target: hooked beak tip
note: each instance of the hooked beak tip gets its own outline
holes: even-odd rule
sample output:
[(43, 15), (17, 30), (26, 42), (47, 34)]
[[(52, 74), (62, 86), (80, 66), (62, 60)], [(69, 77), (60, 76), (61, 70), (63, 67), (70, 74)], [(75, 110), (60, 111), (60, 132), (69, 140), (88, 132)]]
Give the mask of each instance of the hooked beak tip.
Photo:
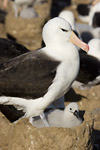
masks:
[(89, 45), (87, 43), (83, 48), (84, 51), (88, 52), (89, 50)]
[(79, 114), (78, 110), (77, 112), (76, 110), (73, 114), (78, 118)]
[(72, 33), (70, 37), (70, 41), (74, 44), (79, 47), (83, 50), (87, 52), (89, 51), (89, 47), (88, 44), (87, 44), (79, 39), (72, 30)]

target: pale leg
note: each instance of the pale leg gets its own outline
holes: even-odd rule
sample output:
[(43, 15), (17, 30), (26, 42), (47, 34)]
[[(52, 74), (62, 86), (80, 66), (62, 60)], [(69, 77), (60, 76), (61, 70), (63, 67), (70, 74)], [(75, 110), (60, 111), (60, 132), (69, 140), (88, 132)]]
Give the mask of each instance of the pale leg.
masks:
[(44, 113), (43, 112), (40, 116), (41, 119), (46, 127), (49, 127), (48, 121), (47, 121)]

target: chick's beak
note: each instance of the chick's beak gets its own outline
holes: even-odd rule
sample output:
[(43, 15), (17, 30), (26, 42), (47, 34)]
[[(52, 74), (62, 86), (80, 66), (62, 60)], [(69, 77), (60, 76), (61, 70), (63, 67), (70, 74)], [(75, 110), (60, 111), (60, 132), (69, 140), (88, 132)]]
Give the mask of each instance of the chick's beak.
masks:
[(73, 114), (78, 118), (79, 117), (79, 113), (76, 109)]
[(72, 33), (70, 37), (70, 42), (79, 47), (83, 50), (87, 52), (89, 51), (89, 47), (88, 44), (85, 43), (78, 38), (72, 30)]

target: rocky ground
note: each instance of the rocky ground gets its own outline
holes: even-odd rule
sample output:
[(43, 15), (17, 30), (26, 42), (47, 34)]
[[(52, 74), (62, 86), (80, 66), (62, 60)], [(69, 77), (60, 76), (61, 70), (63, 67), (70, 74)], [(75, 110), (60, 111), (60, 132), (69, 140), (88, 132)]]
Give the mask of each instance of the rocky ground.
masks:
[(79, 105), (79, 107), (81, 111), (85, 111), (85, 113), (90, 112), (93, 114), (94, 118), (94, 127), (95, 143), (99, 145), (99, 149), (100, 147), (99, 143), (100, 145), (100, 91), (99, 93), (100, 89), (100, 85), (99, 85), (97, 86), (96, 86), (90, 89), (83, 90), (75, 89), (71, 89), (65, 96), (65, 101), (66, 99), (65, 103), (66, 105), (70, 102), (76, 101)]
[[(45, 128), (39, 129), (35, 128), (29, 123), (27, 119), (23, 119), (21, 120), (17, 123), (10, 123), (6, 118), (6, 117), (1, 114), (0, 115), (0, 150), (40, 150), (38, 149), (45, 150), (52, 150), (50, 149), (57, 150), (81, 150), (79, 149), (86, 150), (96, 150), (100, 149), (100, 94), (100, 85), (98, 85), (90, 89), (83, 90), (75, 89), (71, 89), (65, 96), (65, 105), (66, 105), (70, 102), (74, 101), (78, 102), (80, 110), (85, 112), (83, 124), (80, 126), (72, 129), (54, 128)], [(55, 14), (52, 13), (55, 17), (57, 13), (55, 12), (60, 9), (55, 10), (59, 6), (56, 0), (52, 3), (57, 6), (57, 7), (51, 6), (51, 0), (47, 3), (35, 7), (40, 16), (39, 18), (32, 19), (28, 20), (24, 20), (20, 18), (15, 18), (12, 10), (11, 12), (11, 5), (9, 4), (8, 10), (8, 14), (5, 18), (5, 21), (1, 19), (0, 30), (0, 37), (11, 38), (24, 45), (31, 50), (33, 50), (41, 47), (42, 37), (41, 38), (41, 33), (43, 25), (50, 17), (50, 11), (52, 10)], [(78, 15), (76, 9), (76, 2), (77, 1), (73, 0), (73, 5), (70, 5), (66, 7), (62, 6), (61, 8), (72, 10), (74, 12), (76, 19), (77, 22), (81, 22), (78, 17)]]

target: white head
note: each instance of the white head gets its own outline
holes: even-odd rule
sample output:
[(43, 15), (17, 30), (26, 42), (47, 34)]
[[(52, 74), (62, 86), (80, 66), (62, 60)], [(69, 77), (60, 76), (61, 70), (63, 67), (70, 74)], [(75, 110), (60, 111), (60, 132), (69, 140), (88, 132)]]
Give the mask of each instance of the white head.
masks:
[(76, 45), (86, 51), (90, 50), (89, 49), (88, 45), (80, 40), (72, 31), (71, 25), (64, 19), (59, 17), (56, 17), (50, 20), (44, 25), (43, 30), (43, 34), (42, 32), (43, 39), (46, 45), (47, 46), (56, 45), (61, 46), (59, 45), (64, 45), (65, 43), (70, 44), (68, 43)]
[(90, 40), (88, 44), (90, 49), (89, 48), (88, 54), (93, 56), (99, 59), (100, 61), (100, 39), (93, 38), (95, 39)]
[(66, 11), (62, 11), (59, 15), (59, 17), (63, 18), (69, 22), (70, 23), (73, 30), (76, 30), (75, 23), (75, 19), (74, 15), (72, 11), (64, 10)]
[(65, 109), (66, 114), (69, 113), (77, 117), (78, 119), (79, 115), (79, 108), (77, 103), (73, 102), (69, 104), (68, 105)]
[(100, 2), (95, 5), (91, 7), (89, 15), (89, 25), (92, 26), (93, 18), (93, 17), (96, 12), (100, 12)]

